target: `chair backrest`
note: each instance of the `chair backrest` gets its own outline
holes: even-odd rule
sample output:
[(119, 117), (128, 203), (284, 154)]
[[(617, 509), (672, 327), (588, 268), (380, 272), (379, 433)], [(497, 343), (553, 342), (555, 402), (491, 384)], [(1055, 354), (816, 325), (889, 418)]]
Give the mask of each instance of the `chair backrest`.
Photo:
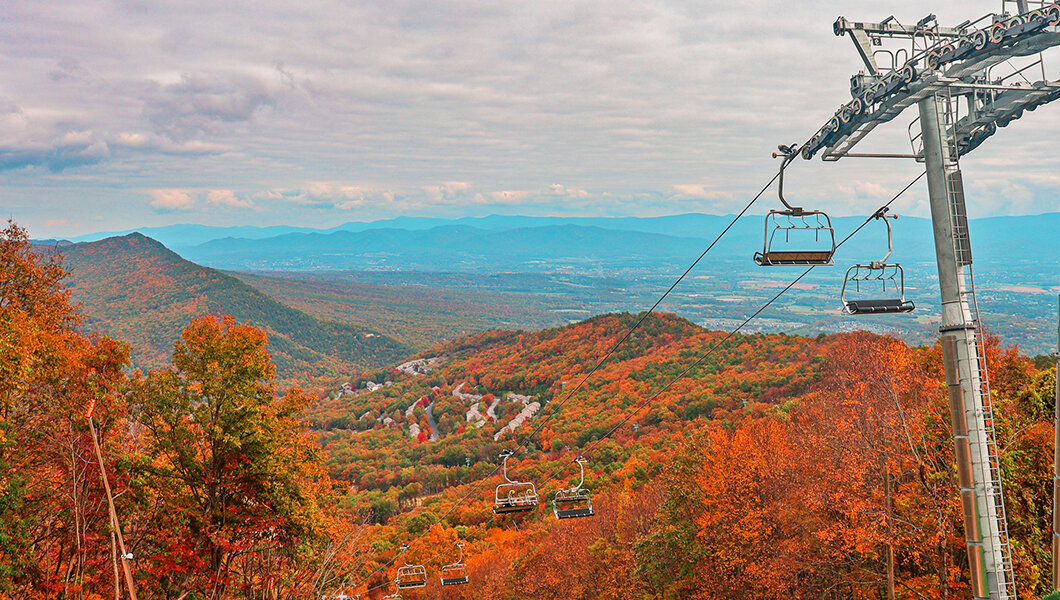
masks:
[(495, 504), (498, 506), (536, 506), (538, 498), (534, 484), (527, 482), (513, 482), (499, 485), (496, 489), (495, 494)]
[[(774, 211), (766, 215), (762, 253), (756, 253), (755, 259), (760, 265), (829, 264), (836, 249), (835, 235), (830, 218), (827, 214), (820, 211), (804, 211), (794, 215), (791, 211)], [(812, 233), (812, 240), (807, 236)]]
[(425, 567), (421, 565), (407, 565), (398, 569), (396, 584), (398, 588), (403, 589), (419, 587), (425, 587), (427, 580), (427, 576)]

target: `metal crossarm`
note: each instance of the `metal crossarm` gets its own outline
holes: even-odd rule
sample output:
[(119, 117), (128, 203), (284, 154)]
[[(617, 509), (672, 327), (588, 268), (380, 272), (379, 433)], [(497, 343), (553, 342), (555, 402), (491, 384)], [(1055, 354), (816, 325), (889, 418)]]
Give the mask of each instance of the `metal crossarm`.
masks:
[[(990, 70), (1016, 57), (1032, 56), (1060, 44), (1060, 4), (1041, 4), (1015, 16), (1003, 14), (992, 15), (954, 27), (940, 27), (931, 15), (914, 26), (901, 25), (891, 19), (880, 23), (851, 22), (840, 16), (834, 27), (836, 35), (850, 35), (868, 71), (852, 78), (851, 92), (853, 99), (839, 108), (830, 120), (802, 146), (802, 156), (807, 160), (820, 153), (825, 161), (834, 161), (852, 155), (852, 149), (879, 125), (888, 122), (927, 97), (945, 90), (987, 100), (957, 131), (963, 153), (971, 152), (984, 140), (1023, 112), (1060, 98), (1060, 81), (1021, 82), (1010, 84), (989, 78)], [(882, 37), (911, 39), (911, 48), (890, 54), (893, 63), (888, 70), (879, 69), (872, 47)]]

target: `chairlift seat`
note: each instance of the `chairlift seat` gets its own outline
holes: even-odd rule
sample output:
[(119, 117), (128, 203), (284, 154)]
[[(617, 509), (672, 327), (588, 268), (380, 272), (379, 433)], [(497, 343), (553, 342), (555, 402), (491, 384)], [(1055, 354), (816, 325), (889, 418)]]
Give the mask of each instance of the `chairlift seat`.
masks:
[(529, 512), (533, 510), (537, 505), (536, 501), (532, 502), (525, 502), (504, 500), (496, 502), (493, 508), (494, 514), (507, 514)]
[[(893, 240), (892, 229), (889, 219), (897, 219), (897, 216), (889, 217), (886, 207), (879, 209), (871, 219), (882, 220), (886, 227), (888, 248), (887, 253), (882, 259), (865, 264), (857, 264), (850, 266), (845, 274), (840, 296), (844, 312), (852, 315), (908, 313), (916, 309), (914, 303), (905, 299), (904, 269), (899, 263), (886, 263), (893, 250)], [(893, 290), (894, 296), (887, 298), (848, 298), (848, 292), (853, 286), (855, 295), (860, 294), (862, 286), (872, 286), (877, 284), (882, 285), (884, 295), (890, 295), (888, 288)]]
[(553, 501), (553, 506), (554, 514), (557, 519), (563, 519), (589, 517), (595, 514), (592, 504), (590, 495), (586, 491), (579, 488), (558, 491)]
[(459, 540), (456, 544), (459, 553), (459, 557), (455, 563), (442, 565), (440, 579), (443, 586), (459, 585), (468, 584), (469, 580), (467, 568), (463, 561), (463, 548), (465, 544)]
[(495, 488), (495, 503), (493, 509), (494, 514), (507, 514), (529, 512), (535, 509), (538, 503), (538, 498), (536, 488), (533, 483), (513, 480), (508, 476), (507, 465), (512, 453), (511, 451), (505, 451), (501, 456), (503, 460), (503, 475), (506, 481)]
[(916, 307), (912, 301), (896, 298), (891, 299), (849, 300), (845, 302), (846, 311), (851, 314), (888, 314), (912, 312)]
[(561, 519), (577, 518), (590, 517), (595, 515), (593, 508), (590, 506), (585, 507), (566, 509), (558, 509), (554, 511), (556, 518)]
[[(807, 210), (801, 207), (793, 206), (785, 199), (784, 192), (785, 168), (802, 152), (797, 145), (780, 145), (773, 156), (782, 158), (778, 179), (778, 197), (785, 208), (770, 211), (765, 219), (762, 251), (755, 253), (754, 260), (760, 266), (787, 265), (798, 265), (827, 266), (832, 264), (832, 257), (836, 249), (835, 232), (829, 216), (821, 210)], [(867, 108), (866, 100), (856, 99), (849, 111), (832, 118), (833, 130), (829, 135), (840, 135), (844, 129), (854, 127), (858, 121), (854, 116)], [(806, 239), (812, 233), (812, 242)]]
[(457, 565), (448, 565), (443, 567), (441, 573), (441, 582), (443, 586), (469, 584), (469, 579), (466, 566), (459, 564)]
[(535, 509), (538, 503), (536, 488), (531, 483), (511, 483), (498, 486), (495, 496), (495, 504), (492, 511), (496, 514), (504, 514), (529, 512)]
[(757, 264), (761, 266), (782, 265), (832, 265), (833, 251), (770, 251), (768, 252), (759, 252), (755, 254), (754, 259)]
[(443, 577), (441, 581), (443, 586), (469, 584), (469, 579), (467, 575), (462, 576), (454, 577), (449, 578)]
[(585, 473), (584, 464), (588, 461), (583, 457), (578, 457), (577, 462), (580, 469), (580, 479), (578, 484), (572, 488), (558, 490), (553, 499), (553, 512), (557, 519), (581, 518), (594, 516), (591, 494), (582, 487), (585, 482)]
[(405, 589), (425, 587), (427, 582), (427, 575), (425, 567), (421, 565), (409, 565), (398, 569), (397, 578), (395, 582), (397, 589)]

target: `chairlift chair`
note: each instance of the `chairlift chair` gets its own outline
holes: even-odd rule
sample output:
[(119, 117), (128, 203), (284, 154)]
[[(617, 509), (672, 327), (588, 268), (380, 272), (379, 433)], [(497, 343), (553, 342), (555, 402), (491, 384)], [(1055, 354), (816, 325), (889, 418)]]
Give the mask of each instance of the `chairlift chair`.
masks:
[(465, 544), (462, 542), (457, 542), (459, 557), (455, 563), (443, 566), (441, 570), (441, 583), (443, 586), (469, 584), (468, 572), (466, 566), (463, 562), (463, 548)]
[(584, 483), (584, 463), (588, 461), (581, 456), (576, 460), (581, 470), (580, 482), (574, 488), (558, 490), (553, 500), (553, 509), (556, 519), (563, 519), (589, 517), (594, 515), (591, 496), (583, 487)]
[[(412, 565), (405, 561), (405, 565), (398, 569), (395, 585), (399, 590), (405, 589), (425, 587), (427, 583), (427, 574), (424, 565)], [(401, 551), (402, 558), (409, 548), (408, 544), (403, 544)]]
[(498, 486), (495, 491), (495, 503), (493, 509), (494, 514), (503, 514), (529, 512), (536, 508), (538, 501), (536, 489), (533, 483), (515, 481), (509, 478), (507, 472), (507, 462), (512, 455), (512, 451), (506, 451), (501, 454), (503, 461), (503, 472), (506, 482)]
[[(841, 298), (844, 313), (853, 315), (874, 314), (890, 314), (912, 312), (915, 308), (914, 303), (905, 299), (904, 280), (904, 272), (900, 264), (886, 262), (893, 252), (892, 229), (888, 219), (898, 219), (897, 215), (891, 216), (886, 215), (888, 210), (885, 206), (874, 214), (872, 218), (882, 220), (887, 227), (888, 250), (883, 259), (866, 264), (855, 264), (847, 270), (841, 292)], [(860, 294), (862, 285), (874, 286), (881, 284), (885, 296), (889, 288), (893, 290), (893, 296), (882, 298), (869, 298), (861, 297), (853, 299), (847, 297), (848, 291), (852, 284), (855, 294)]]
[[(836, 246), (834, 230), (829, 216), (822, 211), (808, 210), (790, 205), (783, 196), (784, 170), (799, 153), (799, 147), (781, 145), (773, 156), (782, 158), (779, 176), (778, 196), (785, 208), (780, 210), (771, 210), (765, 220), (763, 250), (754, 254), (754, 261), (761, 266), (788, 265), (831, 265)], [(814, 241), (812, 246), (800, 248), (792, 248), (792, 237), (798, 238), (799, 243), (812, 233)]]

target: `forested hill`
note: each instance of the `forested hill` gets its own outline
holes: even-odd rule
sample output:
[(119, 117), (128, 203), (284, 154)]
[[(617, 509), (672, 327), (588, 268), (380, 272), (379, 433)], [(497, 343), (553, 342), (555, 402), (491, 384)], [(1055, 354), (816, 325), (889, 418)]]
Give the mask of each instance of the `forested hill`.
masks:
[[(872, 600), (969, 598), (968, 557), (954, 469), (954, 443), (939, 346), (910, 347), (892, 338), (862, 332), (819, 336), (729, 335), (668, 315), (611, 314), (540, 332), (486, 331), (377, 370), (349, 369), (352, 378), (325, 398), (276, 393), (264, 334), (226, 319), (197, 318), (183, 332), (170, 369), (130, 377), (123, 347), (110, 339), (85, 337), (67, 300), (63, 269), (13, 224), (0, 234), (0, 597), (47, 598), (66, 588), (111, 593), (116, 549), (110, 544), (116, 512), (133, 560), (124, 562), (144, 598), (352, 598), (379, 600), (395, 591), (396, 564), (426, 565), (426, 587), (409, 593), (410, 600)], [(1019, 598), (1039, 598), (1048, 591), (1054, 381), (1052, 360), (1038, 363), (986, 340), (992, 404)], [(77, 282), (93, 272), (86, 265), (73, 282), (117, 318), (169, 318), (219, 306), (206, 292), (226, 282), (217, 273), (174, 261), (164, 249), (141, 236), (74, 249), (69, 267), (80, 262), (115, 271), (92, 288)], [(594, 514), (586, 518), (554, 519), (551, 502), (580, 480), (576, 459), (585, 458)], [(469, 585), (442, 588), (438, 575), (464, 541)], [(501, 450), (515, 451), (506, 474), (536, 496), (507, 494), (501, 484)], [(494, 502), (519, 498), (525, 513), (495, 515)], [(115, 493), (101, 490), (99, 468)], [(248, 306), (225, 308), (246, 318)]]
[[(431, 585), (427, 598), (867, 598), (886, 597), (887, 547), (893, 546), (901, 597), (958, 598), (967, 592), (966, 562), (939, 348), (910, 348), (896, 339), (861, 332), (812, 337), (764, 334), (727, 336), (671, 315), (651, 316), (577, 392), (578, 383), (638, 319), (637, 315), (611, 314), (555, 329), (532, 332), (490, 331), (458, 340), (421, 355), (423, 362), (367, 373), (316, 405), (307, 416), (320, 438), (331, 475), (349, 485), (349, 505), (376, 523), (356, 565), (367, 586), (388, 590), (386, 565), (401, 542), (411, 542), (410, 556), (434, 570), (446, 561), (457, 538), (466, 540), (473, 585), (456, 596)], [(1032, 575), (1048, 567), (1048, 518), (1037, 506), (1049, 499), (1052, 376), (1015, 351), (1002, 352), (993, 341), (989, 347), (1011, 532), (1019, 542), (1016, 567), (1023, 597), (1035, 597), (1048, 583)], [(494, 487), (501, 483), (498, 454), (507, 448), (518, 452), (508, 471), (514, 480), (535, 482), (543, 506), (524, 518), (492, 516)], [(588, 458), (586, 485), (594, 491), (595, 518), (556, 521), (550, 501), (557, 489), (578, 482), (577, 456)]]
[[(600, 438), (618, 421), (674, 378), (676, 382), (662, 396), (646, 405), (633, 421), (637, 429), (623, 428), (602, 445), (608, 458), (593, 469), (615, 469), (618, 451), (624, 460), (642, 446), (674, 443), (686, 425), (701, 417), (733, 420), (746, 410), (804, 393), (819, 377), (822, 349), (833, 341), (782, 335), (735, 336), (679, 380), (677, 376), (723, 336), (668, 313), (648, 318), (584, 387), (572, 392), (582, 378), (638, 318), (633, 314), (610, 314), (558, 328), (532, 332), (489, 331), (457, 340), (421, 355), (427, 367), (378, 370), (349, 381), (351, 391), (331, 394), (310, 411), (309, 422), (322, 434), (333, 476), (348, 480), (362, 490), (394, 494), (389, 509), (372, 495), (377, 516), (396, 510), (398, 490), (417, 482), (429, 493), (441, 491), (442, 482), (458, 483), (469, 473), (452, 469), (471, 461), (493, 463), (501, 449), (513, 446), (511, 422), (528, 408), (532, 414), (513, 430), (521, 441), (540, 424), (548, 424), (530, 442), (533, 447), (550, 451), (583, 447)], [(381, 449), (379, 454), (366, 453), (368, 448)], [(391, 470), (394, 465), (416, 468)]]
[(394, 362), (410, 352), (407, 347), (386, 335), (343, 324), (318, 319), (278, 302), (236, 278), (185, 260), (153, 239), (134, 233), (125, 236), (60, 247), (69, 276), (66, 280), (74, 302), (81, 303), (86, 329), (103, 333), (131, 344), (133, 365), (144, 367), (159, 366), (167, 360), (180, 333), (194, 317), (206, 314), (225, 314), (265, 329), (269, 336), (269, 349), (276, 363), (280, 381), (303, 382)]

